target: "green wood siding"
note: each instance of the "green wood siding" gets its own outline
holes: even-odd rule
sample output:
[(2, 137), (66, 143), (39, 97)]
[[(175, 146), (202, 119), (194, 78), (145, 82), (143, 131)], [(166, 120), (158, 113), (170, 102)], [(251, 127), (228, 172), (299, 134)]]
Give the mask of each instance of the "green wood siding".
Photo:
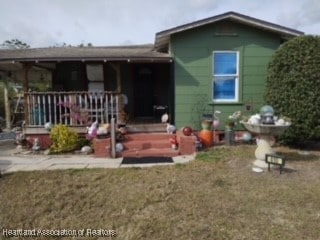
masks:
[[(197, 28), (173, 35), (171, 39), (170, 47), (171, 53), (174, 58), (175, 66), (174, 76), (175, 80), (175, 122), (178, 128), (189, 125), (197, 129), (200, 129), (200, 122), (203, 113), (213, 113), (214, 110), (219, 110), (223, 112), (221, 116), (221, 123), (229, 115), (238, 110), (245, 111), (245, 104), (252, 104), (254, 109), (259, 109), (263, 102), (263, 96), (267, 71), (267, 66), (273, 53), (280, 46), (280, 37), (276, 35), (272, 34), (243, 25), (225, 21)], [(212, 57), (213, 51), (226, 50), (239, 51), (239, 103), (213, 104), (212, 99)], [(232, 27), (232, 34), (228, 35), (220, 35), (218, 30), (226, 24)]]

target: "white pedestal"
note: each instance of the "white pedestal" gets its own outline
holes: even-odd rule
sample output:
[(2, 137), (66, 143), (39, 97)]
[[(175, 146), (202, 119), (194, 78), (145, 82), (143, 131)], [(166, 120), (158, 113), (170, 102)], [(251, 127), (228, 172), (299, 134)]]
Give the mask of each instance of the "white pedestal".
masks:
[(246, 122), (241, 122), (245, 127), (248, 131), (253, 132), (251, 133), (259, 134), (259, 139), (257, 140), (257, 144), (258, 146), (255, 152), (256, 161), (254, 161), (254, 165), (252, 170), (256, 172), (260, 172), (264, 171), (261, 169), (269, 167), (267, 166), (269, 165), (265, 163), (265, 155), (268, 154), (274, 154), (274, 152), (271, 147), (275, 142), (275, 140), (274, 136), (278, 136), (282, 134), (290, 125), (291, 124), (283, 125), (278, 125), (256, 124), (250, 124)]
[(256, 159), (253, 164), (254, 164), (255, 167), (264, 168), (268, 168), (268, 164), (265, 163), (265, 158), (266, 154), (272, 154), (276, 153), (272, 150), (271, 145), (274, 141), (274, 139), (272, 136), (264, 135), (260, 135), (260, 137), (261, 138), (257, 139), (257, 144), (258, 146), (256, 150), (255, 151), (255, 155)]

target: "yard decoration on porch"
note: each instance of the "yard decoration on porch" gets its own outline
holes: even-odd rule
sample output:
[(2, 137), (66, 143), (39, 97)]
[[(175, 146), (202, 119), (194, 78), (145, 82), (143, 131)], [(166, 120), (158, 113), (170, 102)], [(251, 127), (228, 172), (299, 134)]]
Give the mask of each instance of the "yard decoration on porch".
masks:
[(35, 138), (34, 141), (32, 148), (33, 153), (37, 153), (41, 150), (41, 146), (39, 138)]
[(188, 126), (184, 127), (183, 127), (182, 131), (185, 136), (191, 136), (193, 132), (192, 128)]
[(46, 129), (49, 133), (53, 127), (53, 124), (50, 122), (46, 122), (44, 126), (45, 130)]
[(89, 113), (85, 110), (83, 109), (79, 106), (77, 104), (66, 101), (64, 102), (60, 102), (56, 105), (64, 107), (68, 109), (69, 109), (69, 113), (64, 114), (63, 118), (64, 117), (69, 117), (75, 121), (81, 124), (87, 124), (89, 121)]
[(80, 151), (82, 154), (91, 154), (93, 151), (92, 147), (88, 146), (83, 146)]
[(166, 129), (168, 134), (174, 134), (176, 131), (176, 127), (173, 125), (169, 123), (167, 123), (167, 128)]
[(97, 136), (98, 126), (98, 121), (96, 121), (92, 123), (90, 127), (87, 127), (87, 132), (88, 136), (86, 136), (90, 139), (91, 139)]
[(177, 130), (176, 127), (168, 122), (169, 120), (169, 115), (166, 113), (162, 115), (161, 120), (162, 123), (167, 123), (167, 125), (166, 130), (168, 134), (174, 134), (176, 131)]
[(166, 113), (164, 113), (161, 117), (161, 122), (163, 123), (167, 123), (169, 119), (169, 115)]
[(171, 148), (175, 150), (178, 149), (178, 143), (177, 136), (175, 135), (173, 136), (169, 139), (171, 144)]

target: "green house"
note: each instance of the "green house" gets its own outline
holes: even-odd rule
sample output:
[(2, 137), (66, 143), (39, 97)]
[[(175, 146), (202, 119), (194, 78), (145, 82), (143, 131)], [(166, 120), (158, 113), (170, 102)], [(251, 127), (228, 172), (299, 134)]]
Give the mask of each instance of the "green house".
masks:
[(243, 15), (233, 12), (228, 12), (223, 14), (166, 30), (156, 34), (155, 46), (158, 51), (170, 53), (174, 61), (175, 123), (179, 128), (189, 124), (198, 129), (203, 114), (212, 113), (216, 110), (220, 110), (223, 118), (239, 110), (246, 114), (256, 111), (264, 104), (263, 97), (268, 64), (275, 50), (279, 48), (281, 44), (289, 39), (303, 34), (302, 32)]
[[(263, 103), (263, 96), (268, 64), (274, 52), (287, 40), (303, 34), (302, 32), (233, 12), (226, 13), (156, 33), (155, 44), (132, 46), (90, 47), (71, 47), (5, 50), (0, 50), (0, 74), (11, 77), (15, 81), (20, 79), (23, 89), (24, 100), (22, 108), (27, 128), (36, 133), (46, 122), (66, 124), (83, 130), (88, 119), (102, 123), (109, 123), (111, 118), (115, 118), (118, 124), (136, 125), (161, 124), (161, 115), (166, 112), (170, 115), (169, 120), (179, 128), (187, 125), (199, 130), (203, 114), (212, 114), (216, 110), (222, 111), (221, 122), (229, 115), (236, 111), (241, 111), (248, 114), (258, 110)], [(39, 80), (43, 87), (39, 89)], [(32, 87), (35, 82), (38, 89)]]

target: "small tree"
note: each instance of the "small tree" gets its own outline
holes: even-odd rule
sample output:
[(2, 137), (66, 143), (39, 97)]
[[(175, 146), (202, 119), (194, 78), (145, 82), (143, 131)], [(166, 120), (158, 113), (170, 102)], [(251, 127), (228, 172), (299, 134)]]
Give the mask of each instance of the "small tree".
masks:
[(7, 40), (3, 42), (0, 46), (0, 48), (5, 49), (24, 49), (29, 48), (31, 47), (27, 44), (17, 39), (10, 39), (12, 40)]
[(281, 46), (275, 53), (268, 67), (268, 74), (266, 86), (265, 99), (267, 103), (273, 106), (277, 113), (289, 117), (292, 121), (292, 125), (285, 133), (282, 138), (286, 144), (301, 144), (307, 141), (320, 139), (320, 49), (320, 36), (301, 36), (290, 40)]

